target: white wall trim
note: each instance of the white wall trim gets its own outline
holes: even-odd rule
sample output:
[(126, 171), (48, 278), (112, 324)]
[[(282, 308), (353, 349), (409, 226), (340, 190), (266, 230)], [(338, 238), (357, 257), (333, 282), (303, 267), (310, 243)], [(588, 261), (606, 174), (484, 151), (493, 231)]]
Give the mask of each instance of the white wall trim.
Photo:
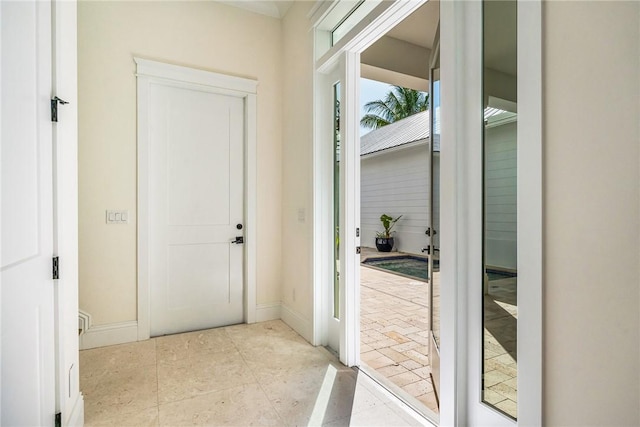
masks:
[(82, 427), (84, 424), (84, 401), (82, 393), (78, 393), (74, 404), (71, 413), (68, 415), (67, 420), (63, 425), (70, 427)]
[(257, 289), (257, 172), (257, 94), (247, 94), (245, 100), (245, 175), (244, 179), (245, 185), (245, 256), (244, 265), (245, 295), (244, 310), (246, 323), (256, 323)]
[(138, 58), (134, 58), (137, 65), (137, 105), (138, 123), (137, 136), (138, 158), (138, 331), (137, 341), (150, 338), (150, 294), (149, 271), (149, 189), (148, 174), (149, 144), (147, 131), (148, 127), (148, 101), (149, 85), (153, 82), (170, 80), (186, 87), (206, 87), (207, 91), (244, 98), (245, 110), (245, 136), (244, 159), (245, 169), (244, 286), (244, 319), (246, 323), (254, 323), (256, 319), (257, 222), (257, 81), (253, 80)]
[(99, 347), (138, 341), (138, 322), (134, 321), (129, 321), (125, 322), (115, 323), (90, 327), (80, 338), (80, 349), (83, 350)]
[(91, 326), (92, 322), (92, 318), (90, 314), (82, 310), (78, 310), (79, 325), (78, 325), (80, 330), (80, 334), (84, 334)]
[(272, 320), (276, 320), (281, 318), (281, 303), (277, 303), (263, 304), (259, 304), (256, 308), (256, 316), (255, 321), (260, 322)]
[(285, 323), (310, 343), (313, 337), (313, 325), (311, 321), (307, 319), (300, 313), (284, 304), (281, 304), (281, 320)]
[(160, 62), (134, 57), (137, 67), (137, 76), (145, 76), (191, 83), (211, 87), (247, 93), (256, 94), (258, 82), (255, 80), (187, 67)]
[(518, 373), (518, 423), (524, 425), (544, 425), (542, 396), (543, 390), (543, 224), (543, 139), (542, 40), (542, 0), (518, 2), (517, 38), (518, 42), (518, 126), (517, 130), (518, 152), (517, 156), (518, 180), (518, 215), (517, 219), (518, 227), (518, 312), (517, 335)]

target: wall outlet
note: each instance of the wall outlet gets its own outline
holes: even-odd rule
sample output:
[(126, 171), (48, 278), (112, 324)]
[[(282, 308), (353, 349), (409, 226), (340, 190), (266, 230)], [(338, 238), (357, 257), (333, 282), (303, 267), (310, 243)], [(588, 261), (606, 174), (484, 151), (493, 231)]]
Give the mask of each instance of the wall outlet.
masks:
[(127, 224), (129, 215), (127, 210), (106, 210), (106, 224)]

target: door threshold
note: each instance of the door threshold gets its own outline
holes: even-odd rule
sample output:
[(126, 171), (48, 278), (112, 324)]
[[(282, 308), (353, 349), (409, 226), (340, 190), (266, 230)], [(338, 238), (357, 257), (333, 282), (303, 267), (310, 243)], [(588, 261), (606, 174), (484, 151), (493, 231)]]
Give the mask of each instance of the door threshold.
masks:
[(430, 425), (435, 427), (439, 426), (439, 415), (426, 407), (421, 402), (393, 383), (372, 368), (363, 363), (358, 367), (353, 368), (364, 374), (377, 384), (382, 391), (386, 395), (396, 402), (399, 406), (415, 418), (419, 420), (424, 420), (425, 425)]

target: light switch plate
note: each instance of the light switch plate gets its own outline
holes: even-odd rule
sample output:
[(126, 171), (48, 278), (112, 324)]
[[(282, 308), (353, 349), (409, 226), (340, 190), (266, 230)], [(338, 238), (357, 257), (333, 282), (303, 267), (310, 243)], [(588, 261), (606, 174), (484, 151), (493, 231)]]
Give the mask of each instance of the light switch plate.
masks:
[(128, 224), (128, 210), (106, 210), (106, 224)]

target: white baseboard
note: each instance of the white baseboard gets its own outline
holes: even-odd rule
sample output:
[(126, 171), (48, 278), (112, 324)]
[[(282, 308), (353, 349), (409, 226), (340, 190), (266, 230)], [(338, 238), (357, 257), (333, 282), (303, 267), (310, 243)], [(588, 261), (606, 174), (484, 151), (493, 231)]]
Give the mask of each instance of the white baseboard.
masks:
[(260, 322), (272, 320), (276, 320), (281, 318), (281, 303), (277, 303), (263, 304), (258, 304), (256, 307), (256, 322)]
[(283, 304), (281, 306), (281, 317), (282, 321), (288, 325), (309, 342), (313, 342), (313, 330), (311, 321), (306, 319), (298, 312)]
[(111, 345), (133, 342), (138, 341), (138, 328), (137, 321), (122, 322), (104, 325), (92, 326), (80, 336), (80, 350), (82, 350)]
[(67, 422), (63, 425), (71, 427), (80, 427), (84, 426), (84, 401), (82, 393), (79, 392), (77, 396), (76, 400), (71, 413), (67, 418)]
[(81, 334), (88, 330), (91, 327), (92, 321), (91, 315), (89, 313), (82, 311), (84, 310), (79, 310), (78, 319), (78, 330), (79, 328)]

